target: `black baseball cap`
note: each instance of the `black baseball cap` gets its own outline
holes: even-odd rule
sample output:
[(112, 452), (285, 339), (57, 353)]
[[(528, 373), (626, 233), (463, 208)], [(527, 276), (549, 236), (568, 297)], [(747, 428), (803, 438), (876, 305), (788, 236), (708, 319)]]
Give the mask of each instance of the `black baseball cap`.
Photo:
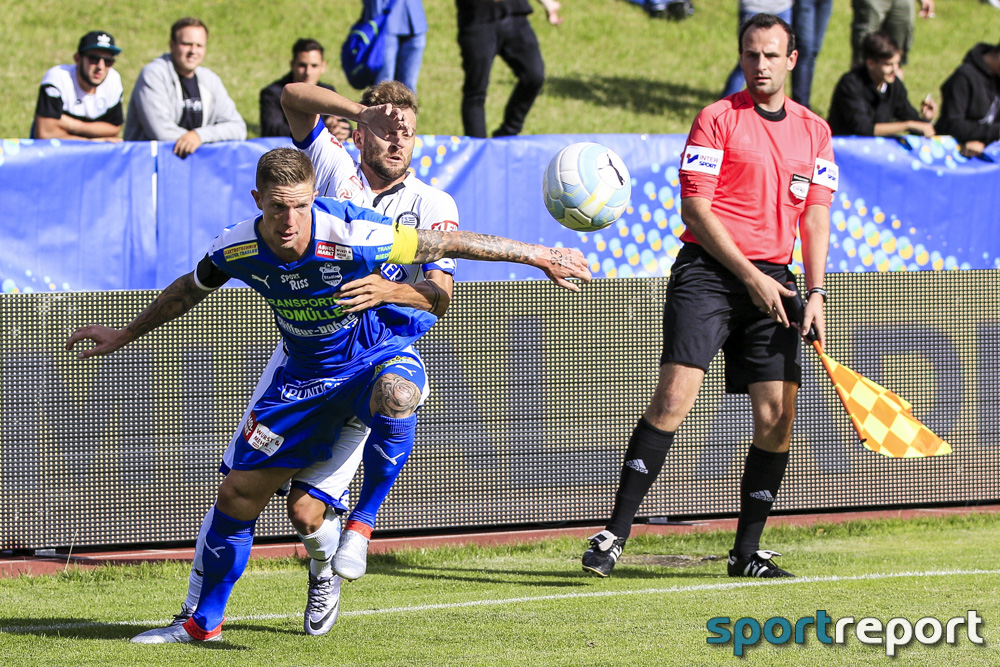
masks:
[(104, 31), (91, 31), (84, 35), (80, 40), (78, 46), (78, 53), (83, 53), (90, 50), (104, 50), (109, 51), (114, 54), (120, 53), (122, 49), (116, 46), (113, 36)]

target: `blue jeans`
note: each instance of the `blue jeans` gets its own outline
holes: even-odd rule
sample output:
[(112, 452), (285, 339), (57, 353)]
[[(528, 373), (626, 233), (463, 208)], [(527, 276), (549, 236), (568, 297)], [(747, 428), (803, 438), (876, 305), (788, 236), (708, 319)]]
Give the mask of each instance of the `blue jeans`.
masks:
[[(741, 66), (738, 62), (735, 68), (732, 72), (727, 80), (724, 90), (720, 98), (739, 92), (745, 87), (745, 80)], [(791, 8), (776, 15), (783, 20), (790, 24), (792, 20), (792, 11)], [(743, 22), (750, 18), (755, 14), (741, 11), (739, 17), (739, 26), (742, 26)]]
[(414, 35), (398, 35), (386, 33), (385, 38), (385, 58), (383, 67), (376, 77), (375, 83), (394, 79), (399, 81), (415, 92), (417, 88), (417, 82), (422, 62), (422, 58), (426, 43), (426, 32)]
[(798, 0), (793, 7), (793, 26), (796, 37), (798, 53), (798, 60), (792, 72), (792, 99), (808, 108), (810, 107), (812, 81), (817, 57), (822, 47), (828, 22), (832, 11), (833, 0)]

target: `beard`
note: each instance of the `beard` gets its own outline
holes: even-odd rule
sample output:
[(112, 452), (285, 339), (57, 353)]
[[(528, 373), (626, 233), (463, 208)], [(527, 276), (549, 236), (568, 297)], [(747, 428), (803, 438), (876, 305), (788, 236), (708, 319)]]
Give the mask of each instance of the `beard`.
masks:
[(380, 178), (386, 181), (394, 181), (404, 176), (409, 168), (409, 160), (404, 159), (403, 163), (397, 165), (391, 165), (372, 143), (367, 143), (362, 151), (362, 162), (375, 172)]

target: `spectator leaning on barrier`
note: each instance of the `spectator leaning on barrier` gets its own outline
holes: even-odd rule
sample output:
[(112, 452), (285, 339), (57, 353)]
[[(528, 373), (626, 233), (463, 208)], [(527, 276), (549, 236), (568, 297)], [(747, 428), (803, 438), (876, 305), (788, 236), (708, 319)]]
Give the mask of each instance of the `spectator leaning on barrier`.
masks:
[(942, 105), (941, 116), (936, 125), (938, 133), (951, 135), (962, 144), (961, 153), (969, 158), (981, 155), (987, 145), (1000, 140), (1000, 44), (979, 43), (966, 54), (964, 61), (942, 85)]
[(36, 105), (35, 115), (30, 134), (31, 138), (44, 139), (52, 138), (118, 142), (123, 119), (123, 87), (119, 73), (113, 67), (116, 57), (121, 51), (110, 34), (104, 31), (90, 31), (80, 39), (73, 64), (59, 65), (48, 70), (42, 80)]
[(899, 47), (888, 34), (878, 32), (867, 35), (862, 46), (864, 63), (855, 67), (842, 76), (834, 90), (829, 113), (829, 122), (833, 135), (884, 136), (911, 133), (931, 137), (936, 133), (932, 121), (937, 111), (937, 105), (929, 94), (923, 101), (920, 113), (910, 104), (904, 82), (897, 76), (901, 53)]
[(220, 78), (212, 71), (200, 66), (205, 54), (209, 29), (197, 18), (183, 18), (172, 24), (169, 51), (142, 68), (130, 99), (124, 134), (125, 140), (177, 140), (172, 151), (182, 159), (194, 152), (201, 144), (229, 140), (244, 140), (247, 134), (246, 125)]
[[(289, 73), (260, 90), (260, 136), (291, 136), (291, 131), (280, 101), (283, 88), (290, 83), (306, 83), (330, 90), (335, 91), (334, 86), (321, 82), (320, 78), (326, 70), (325, 49), (317, 40), (309, 38), (300, 38), (293, 45)], [(323, 119), (329, 130), (338, 140), (343, 141), (350, 135), (351, 129), (350, 122), (345, 119), (327, 116)]]

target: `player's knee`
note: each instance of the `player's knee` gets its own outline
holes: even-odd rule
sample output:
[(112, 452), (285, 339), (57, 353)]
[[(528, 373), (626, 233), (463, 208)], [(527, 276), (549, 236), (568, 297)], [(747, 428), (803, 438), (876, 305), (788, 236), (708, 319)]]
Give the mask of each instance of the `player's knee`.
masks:
[(380, 414), (392, 418), (404, 418), (413, 414), (419, 405), (421, 394), (420, 388), (416, 384), (401, 376), (391, 373), (387, 373), (378, 378), (373, 389), (370, 405), (372, 414)]
[(780, 403), (772, 405), (765, 406), (759, 413), (759, 428), (773, 438), (780, 440), (786, 440), (790, 437), (795, 416), (795, 405), (784, 405)]
[(295, 495), (290, 494), (286, 506), (288, 517), (298, 532), (303, 535), (309, 535), (318, 531), (325, 520), (326, 504), (297, 489), (299, 493)]

